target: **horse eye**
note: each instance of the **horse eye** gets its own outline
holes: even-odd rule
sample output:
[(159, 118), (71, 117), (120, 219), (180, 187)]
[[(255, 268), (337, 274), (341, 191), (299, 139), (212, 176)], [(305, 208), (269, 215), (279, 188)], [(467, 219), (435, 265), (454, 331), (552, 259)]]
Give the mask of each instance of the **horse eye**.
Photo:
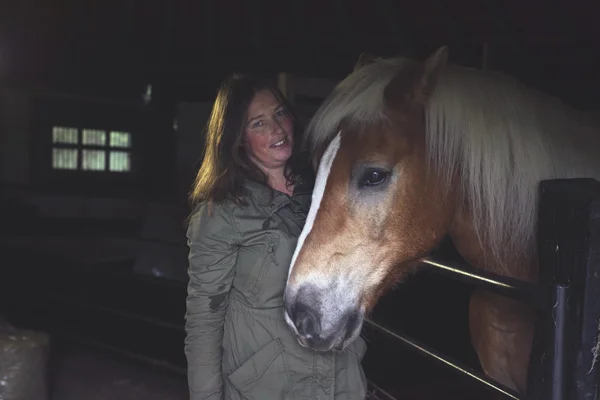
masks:
[(389, 174), (389, 172), (385, 170), (377, 168), (370, 168), (365, 171), (362, 176), (359, 183), (360, 187), (369, 186), (375, 186), (385, 182)]

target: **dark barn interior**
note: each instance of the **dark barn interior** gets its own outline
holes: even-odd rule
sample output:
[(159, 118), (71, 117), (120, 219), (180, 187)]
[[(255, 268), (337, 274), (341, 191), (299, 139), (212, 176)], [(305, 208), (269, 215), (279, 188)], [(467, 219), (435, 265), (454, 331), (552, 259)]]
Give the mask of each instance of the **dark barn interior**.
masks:
[[(441, 45), (449, 45), (452, 63), (502, 71), (590, 113), (600, 111), (599, 2), (579, 0), (554, 2), (446, 1), (303, 1), (284, 3), (265, 0), (136, 0), (92, 2), (24, 0), (1, 6), (0, 26), (0, 333), (18, 329), (39, 334), (26, 338), (44, 348), (39, 392), (51, 399), (188, 399), (183, 348), (187, 255), (184, 220), (189, 212), (187, 195), (202, 153), (202, 131), (220, 82), (231, 71), (250, 70), (276, 80), (307, 120), (334, 85), (349, 73), (362, 51), (381, 56), (402, 55), (422, 59)], [(378, 304), (371, 318), (395, 330), (403, 331), (478, 370), (479, 364), (469, 341), (467, 309), (471, 287), (422, 272), (397, 287)], [(367, 326), (364, 331), (369, 347), (363, 363), (375, 398), (422, 399), (487, 399), (488, 390), (420, 356)], [(107, 143), (80, 143), (76, 132), (87, 130), (110, 137)], [(450, 243), (440, 251), (457, 259)], [(86, 167), (85, 151), (98, 155)], [(37, 381), (28, 376), (28, 385), (35, 389)], [(61, 162), (53, 154), (65, 154)]]

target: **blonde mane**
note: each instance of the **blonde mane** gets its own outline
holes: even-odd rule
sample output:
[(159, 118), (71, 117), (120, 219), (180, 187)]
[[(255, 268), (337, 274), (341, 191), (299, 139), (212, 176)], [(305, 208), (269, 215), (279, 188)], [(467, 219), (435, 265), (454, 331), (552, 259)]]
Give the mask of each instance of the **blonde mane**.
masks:
[[(526, 257), (535, 253), (535, 243), (538, 185), (541, 180), (550, 179), (592, 177), (600, 180), (600, 129), (591, 119), (555, 98), (525, 86), (509, 76), (450, 65), (443, 73), (432, 97), (426, 107), (426, 145), (429, 165), (444, 178), (443, 185), (450, 185), (455, 171), (460, 173), (460, 192), (473, 214), (475, 229), (483, 243), (488, 245), (493, 256), (503, 262), (514, 258), (515, 254)], [(416, 62), (403, 58), (379, 59), (355, 71), (338, 84), (318, 110), (308, 125), (305, 138), (309, 149), (314, 152), (332, 139), (342, 122), (356, 128), (377, 124), (387, 119), (383, 95), (384, 89), (394, 76)]]

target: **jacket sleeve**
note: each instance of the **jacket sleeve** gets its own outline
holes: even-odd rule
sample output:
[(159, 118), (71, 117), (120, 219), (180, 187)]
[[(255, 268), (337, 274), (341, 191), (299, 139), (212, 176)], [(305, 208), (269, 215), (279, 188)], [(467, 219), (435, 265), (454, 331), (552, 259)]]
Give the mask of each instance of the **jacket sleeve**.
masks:
[(222, 205), (213, 205), (212, 213), (208, 213), (207, 207), (204, 203), (191, 218), (187, 233), (189, 252), (189, 264), (188, 271), (189, 279), (186, 306), (186, 328), (185, 351), (188, 367), (188, 383), (190, 394), (190, 400), (221, 400), (223, 396), (223, 384), (221, 366), (221, 350), (225, 313), (229, 298), (229, 293), (234, 276), (234, 269), (237, 257), (237, 247), (234, 222), (228, 209)]

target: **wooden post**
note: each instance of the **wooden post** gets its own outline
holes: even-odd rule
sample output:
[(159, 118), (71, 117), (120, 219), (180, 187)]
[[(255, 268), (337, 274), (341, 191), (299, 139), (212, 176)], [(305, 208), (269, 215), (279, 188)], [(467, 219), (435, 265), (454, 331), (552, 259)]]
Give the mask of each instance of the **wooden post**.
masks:
[(489, 66), (488, 65), (489, 59), (488, 61), (489, 55), (489, 44), (488, 42), (484, 42), (483, 44), (482, 53), (482, 70), (488, 70)]
[(282, 72), (277, 75), (277, 83), (278, 87), (291, 104), (295, 106), (295, 99), (293, 87), (293, 76), (288, 73)]
[(538, 213), (538, 248), (540, 271), (539, 278), (540, 284), (555, 284), (564, 286), (564, 299), (554, 296), (555, 309), (549, 319), (538, 314), (529, 371), (528, 398), (535, 400), (561, 399), (578, 400), (594, 400), (598, 389), (599, 365), (596, 358), (598, 354), (598, 324), (600, 320), (600, 182), (584, 178), (543, 181), (540, 185), (540, 199)]

